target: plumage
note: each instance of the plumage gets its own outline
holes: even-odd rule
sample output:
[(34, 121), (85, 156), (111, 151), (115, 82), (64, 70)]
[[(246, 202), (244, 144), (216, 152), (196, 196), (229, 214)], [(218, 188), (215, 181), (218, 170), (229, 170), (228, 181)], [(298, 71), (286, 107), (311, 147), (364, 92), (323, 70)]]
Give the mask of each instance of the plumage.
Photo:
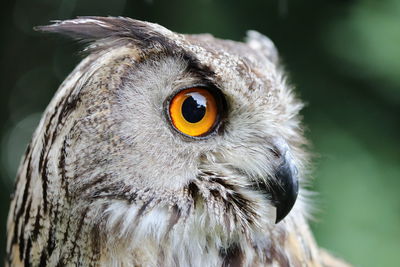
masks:
[[(57, 21), (53, 25), (38, 27), (39, 31), (59, 33), (87, 43), (87, 56), (63, 82), (45, 111), (19, 168), (14, 196), (9, 213), (6, 266), (316, 266), (341, 266), (316, 245), (307, 223), (308, 211), (306, 184), (308, 159), (299, 114), (302, 105), (287, 82), (274, 45), (268, 38), (252, 30), (244, 43), (217, 39), (208, 34), (188, 35), (174, 33), (159, 25), (120, 17), (81, 17), (73, 20)], [(196, 87), (206, 88), (221, 97), (217, 123), (205, 134), (193, 137), (180, 133), (168, 114), (169, 103), (179, 90)], [(300, 186), (296, 203), (298, 182)]]

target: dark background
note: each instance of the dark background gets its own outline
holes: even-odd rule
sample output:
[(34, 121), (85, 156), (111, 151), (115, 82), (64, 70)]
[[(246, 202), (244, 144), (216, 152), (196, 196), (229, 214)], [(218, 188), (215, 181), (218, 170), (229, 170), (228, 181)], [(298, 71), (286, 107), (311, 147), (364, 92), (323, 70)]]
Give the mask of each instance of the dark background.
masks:
[(3, 1), (1, 6), (0, 84), (0, 260), (4, 255), (6, 218), (16, 170), (22, 153), (44, 109), (60, 83), (81, 59), (77, 52), (80, 46), (66, 39), (35, 33), (32, 26), (46, 24), (53, 19), (66, 19), (81, 15), (120, 15), (158, 23), (178, 32), (189, 33), (209, 32), (221, 38), (241, 40), (247, 29), (255, 29), (269, 36), (276, 43), (292, 81), (301, 97), (308, 104), (302, 113), (307, 127), (307, 135), (313, 144), (314, 160), (314, 191), (319, 192), (313, 199), (317, 211), (312, 224), (318, 243), (357, 266), (393, 266), (400, 261), (400, 198), (399, 194), (400, 178), (399, 125), (400, 105), (400, 0), (363, 1), (277, 0), (218, 1), (214, 0), (179, 1), (173, 0), (134, 1), (122, 0), (27, 0)]

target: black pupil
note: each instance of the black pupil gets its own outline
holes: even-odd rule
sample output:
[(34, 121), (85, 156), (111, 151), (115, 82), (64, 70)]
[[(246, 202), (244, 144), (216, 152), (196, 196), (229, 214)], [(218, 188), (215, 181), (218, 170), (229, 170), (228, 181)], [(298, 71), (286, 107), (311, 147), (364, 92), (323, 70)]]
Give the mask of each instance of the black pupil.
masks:
[(199, 94), (195, 93), (193, 93), (188, 96), (185, 100), (182, 105), (182, 114), (186, 121), (190, 122), (191, 123), (196, 123), (200, 121), (204, 116), (206, 112), (206, 101), (205, 97)]

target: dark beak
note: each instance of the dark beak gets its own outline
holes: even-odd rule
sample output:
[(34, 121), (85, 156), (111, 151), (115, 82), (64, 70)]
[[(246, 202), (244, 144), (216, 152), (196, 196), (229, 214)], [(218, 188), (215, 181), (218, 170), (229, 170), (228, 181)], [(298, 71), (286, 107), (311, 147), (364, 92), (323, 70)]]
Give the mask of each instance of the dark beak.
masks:
[(296, 166), (292, 162), (292, 161), (287, 145), (283, 147), (278, 147), (279, 152), (278, 154), (282, 160), (276, 171), (275, 176), (275, 181), (270, 185), (269, 192), (270, 190), (272, 204), (275, 206), (277, 211), (275, 223), (278, 223), (288, 215), (295, 203), (297, 198), (299, 188), (297, 175), (298, 173)]
[(275, 223), (278, 223), (287, 216), (295, 204), (298, 194), (299, 187), (298, 180), (298, 171), (292, 160), (287, 144), (281, 141), (276, 144), (274, 151), (280, 161), (280, 163), (275, 170), (274, 179), (269, 179), (269, 183), (258, 182), (252, 185), (252, 187), (265, 193), (268, 198), (276, 208), (276, 218)]
[(275, 148), (274, 150), (277, 156), (280, 158), (281, 162), (276, 169), (275, 174), (275, 179), (270, 179), (272, 180), (268, 188), (269, 193), (271, 198), (270, 199), (272, 203), (276, 208), (276, 218), (275, 223), (282, 221), (289, 213), (293, 207), (298, 195), (299, 191), (298, 172), (296, 167), (293, 162), (287, 143), (281, 139), (276, 139), (274, 143), (275, 143)]

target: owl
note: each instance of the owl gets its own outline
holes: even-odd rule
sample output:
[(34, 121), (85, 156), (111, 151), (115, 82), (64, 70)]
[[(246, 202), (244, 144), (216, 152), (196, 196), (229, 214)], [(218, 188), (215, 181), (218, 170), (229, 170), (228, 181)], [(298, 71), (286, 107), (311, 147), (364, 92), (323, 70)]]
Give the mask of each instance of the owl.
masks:
[(37, 27), (38, 31), (62, 34), (87, 43), (86, 56), (61, 85), (45, 111), (21, 162), (9, 213), (6, 266), (307, 266), (346, 266), (344, 262), (336, 259), (318, 247), (309, 228), (306, 183), (308, 161), (299, 113), (303, 105), (288, 84), (275, 47), (269, 39), (256, 31), (249, 31), (245, 43), (218, 39), (209, 34), (189, 35), (175, 33), (159, 25), (121, 17), (80, 17), (72, 20), (56, 21), (53, 25)]

